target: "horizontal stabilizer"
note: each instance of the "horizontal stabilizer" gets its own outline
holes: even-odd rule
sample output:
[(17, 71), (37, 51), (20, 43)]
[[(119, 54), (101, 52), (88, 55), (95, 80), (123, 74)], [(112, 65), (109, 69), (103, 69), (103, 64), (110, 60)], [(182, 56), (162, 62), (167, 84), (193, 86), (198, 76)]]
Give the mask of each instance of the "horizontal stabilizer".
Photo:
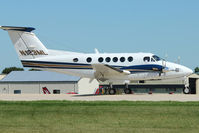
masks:
[(10, 30), (21, 31), (30, 32), (36, 29), (32, 27), (21, 27), (7, 26), (0, 26), (0, 29), (6, 30)]

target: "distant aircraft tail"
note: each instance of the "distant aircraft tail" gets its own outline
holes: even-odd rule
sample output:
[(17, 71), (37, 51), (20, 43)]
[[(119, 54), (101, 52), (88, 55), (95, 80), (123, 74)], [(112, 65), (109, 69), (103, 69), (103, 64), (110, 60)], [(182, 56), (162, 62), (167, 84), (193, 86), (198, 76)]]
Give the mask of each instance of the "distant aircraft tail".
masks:
[(0, 26), (0, 30), (1, 29), (8, 31), (8, 33), (16, 50), (18, 55), (20, 59), (20, 60), (27, 59), (33, 59), (45, 56), (49, 54), (48, 50), (47, 49), (36, 36), (35, 34), (30, 31), (36, 30), (34, 29), (36, 28), (28, 27), (22, 27), (4, 26)]

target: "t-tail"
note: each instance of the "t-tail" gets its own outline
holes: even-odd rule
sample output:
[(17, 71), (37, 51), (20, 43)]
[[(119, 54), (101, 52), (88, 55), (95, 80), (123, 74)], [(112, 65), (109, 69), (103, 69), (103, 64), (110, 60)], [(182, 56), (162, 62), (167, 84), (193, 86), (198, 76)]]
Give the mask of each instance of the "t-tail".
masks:
[(41, 57), (47, 56), (49, 53), (47, 49), (36, 36), (32, 31), (36, 29), (35, 28), (29, 27), (22, 27), (4, 26), (0, 26), (0, 29), (6, 30), (8, 33), (16, 50), (18, 55), (20, 59), (20, 60), (33, 59)]

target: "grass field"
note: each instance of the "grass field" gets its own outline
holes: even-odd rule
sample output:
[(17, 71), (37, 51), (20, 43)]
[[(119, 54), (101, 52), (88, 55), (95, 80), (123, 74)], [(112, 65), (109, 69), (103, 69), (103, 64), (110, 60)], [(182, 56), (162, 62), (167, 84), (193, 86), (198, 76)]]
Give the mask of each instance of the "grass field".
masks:
[(130, 102), (125, 101), (117, 102), (99, 102), (57, 101), (46, 101), (24, 102), (10, 102), (0, 101), (0, 133), (110, 133), (114, 132), (115, 133), (183, 133), (192, 132), (199, 133), (199, 102)]

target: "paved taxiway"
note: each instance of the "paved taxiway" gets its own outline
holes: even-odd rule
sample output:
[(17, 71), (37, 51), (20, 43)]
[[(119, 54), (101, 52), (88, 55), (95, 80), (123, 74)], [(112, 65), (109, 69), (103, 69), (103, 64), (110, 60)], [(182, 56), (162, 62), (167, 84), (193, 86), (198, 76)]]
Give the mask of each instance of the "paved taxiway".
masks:
[(152, 95), (146, 94), (139, 94), (121, 95), (80, 95), (62, 94), (51, 94), (47, 95), (41, 94), (1, 94), (0, 96), (0, 100), (7, 101), (28, 101), (47, 100), (60, 100), (79, 101), (185, 101), (199, 101), (199, 95), (193, 95), (175, 94), (150, 94)]

